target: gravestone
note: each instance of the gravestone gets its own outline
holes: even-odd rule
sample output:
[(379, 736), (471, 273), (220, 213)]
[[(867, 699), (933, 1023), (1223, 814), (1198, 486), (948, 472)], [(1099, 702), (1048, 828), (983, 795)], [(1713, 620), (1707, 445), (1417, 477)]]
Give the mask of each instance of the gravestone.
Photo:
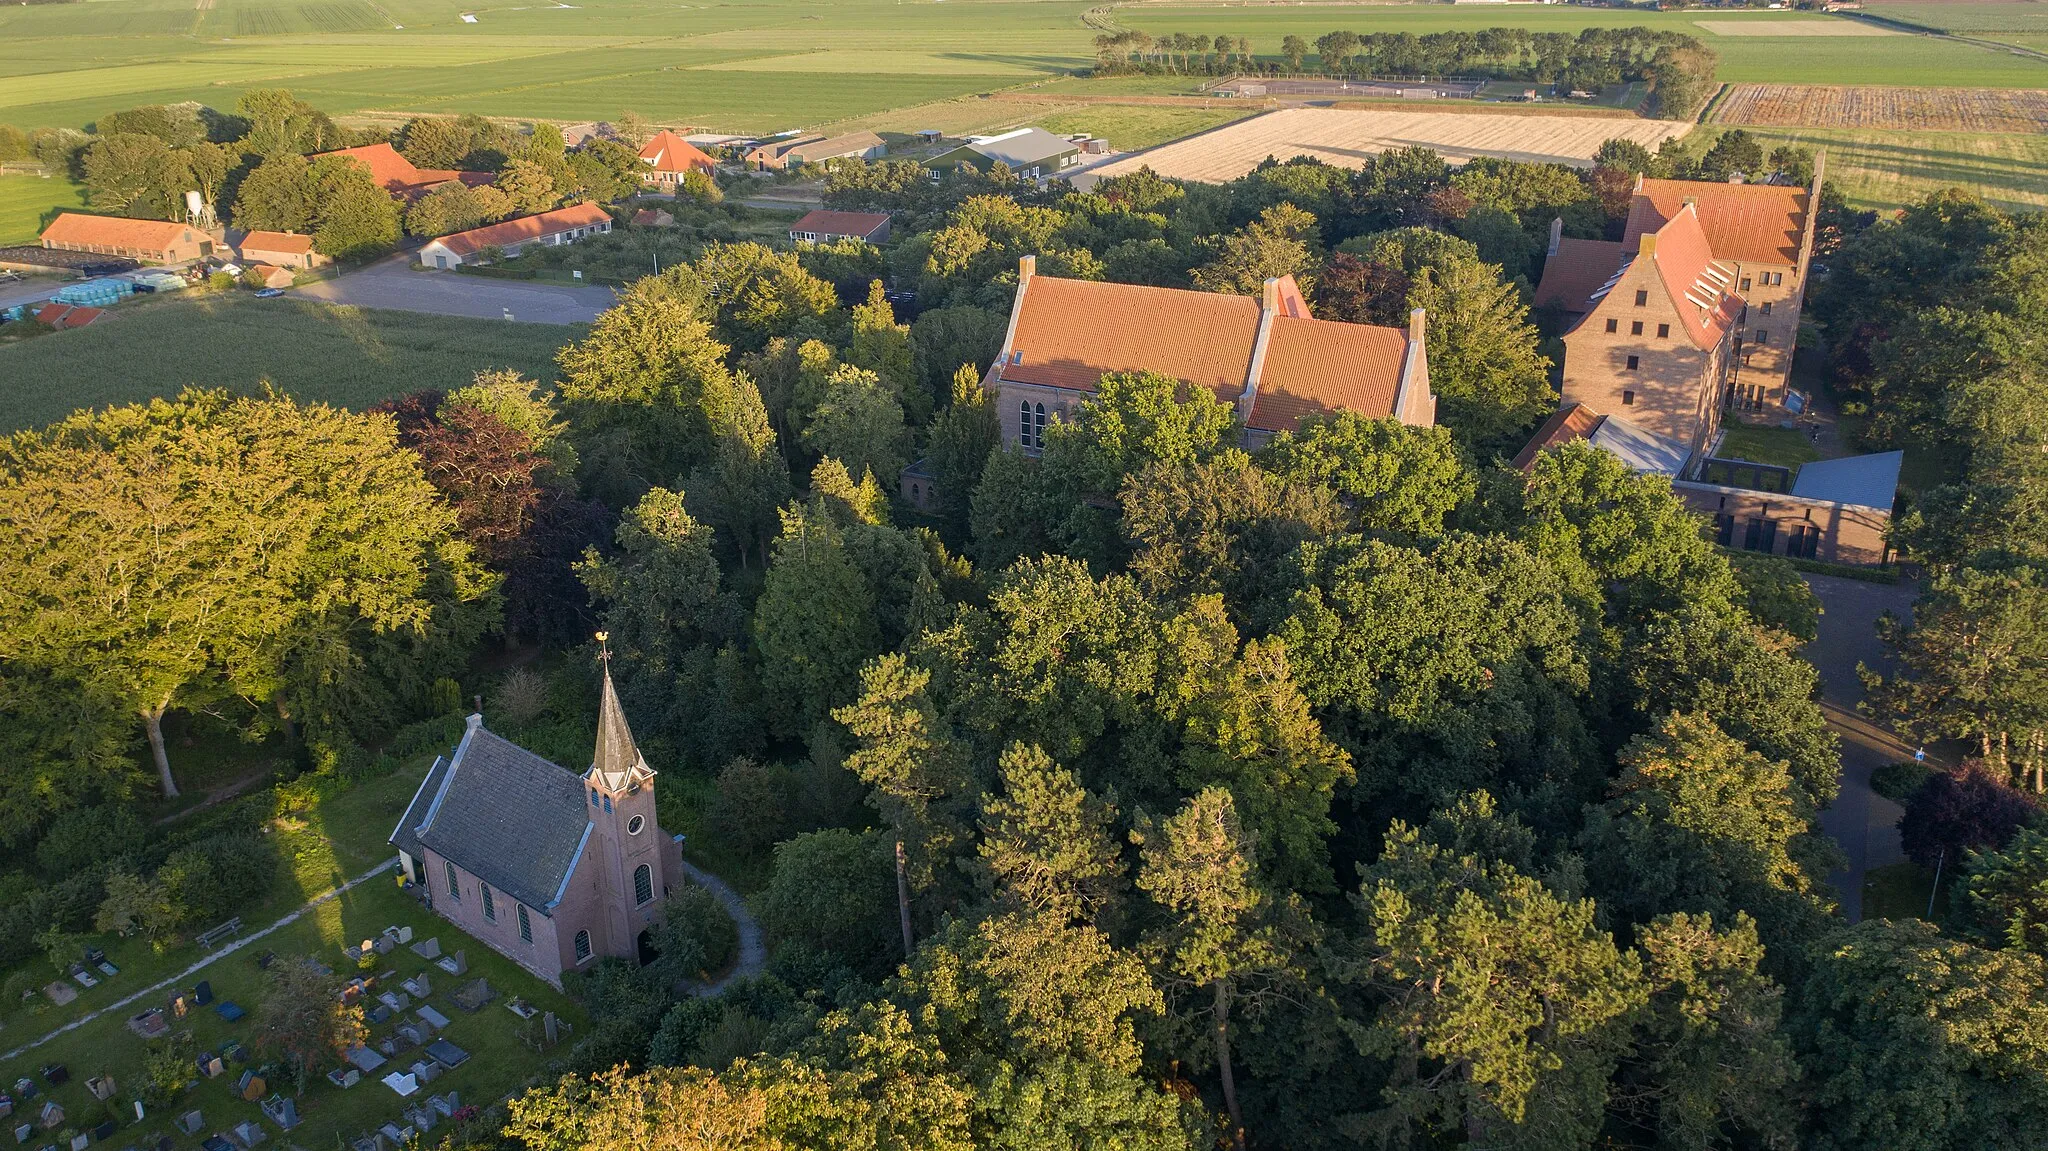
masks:
[(196, 1109), (185, 1113), (178, 1118), (175, 1125), (184, 1133), (190, 1135), (195, 1134), (204, 1127), (203, 1113)]

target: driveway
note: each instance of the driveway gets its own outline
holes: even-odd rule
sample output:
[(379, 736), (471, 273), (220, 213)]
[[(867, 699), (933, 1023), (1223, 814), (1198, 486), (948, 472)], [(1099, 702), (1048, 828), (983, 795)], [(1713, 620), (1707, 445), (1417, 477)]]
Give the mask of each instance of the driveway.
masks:
[(44, 276), (28, 276), (20, 280), (0, 281), (0, 308), (46, 300), (67, 284), (78, 281), (70, 277)]
[(1823, 712), (1841, 744), (1842, 769), (1838, 799), (1820, 814), (1821, 828), (1839, 844), (1848, 858), (1847, 868), (1828, 877), (1838, 892), (1845, 917), (1852, 923), (1860, 920), (1863, 883), (1866, 871), (1903, 861), (1897, 822), (1903, 809), (1870, 790), (1871, 775), (1879, 766), (1911, 758), (1914, 750), (1855, 711), (1865, 692), (1855, 670), (1860, 662), (1881, 670), (1888, 667), (1887, 650), (1875, 633), (1876, 620), (1886, 610), (1907, 618), (1919, 589), (1911, 582), (1888, 585), (1809, 573), (1805, 578), (1823, 604), (1818, 634), (1801, 652), (1821, 673)]
[(292, 290), (292, 296), (336, 304), (454, 316), (553, 324), (588, 323), (615, 301), (611, 288), (547, 285), (443, 272), (412, 271), (409, 256), (401, 254), (334, 278)]

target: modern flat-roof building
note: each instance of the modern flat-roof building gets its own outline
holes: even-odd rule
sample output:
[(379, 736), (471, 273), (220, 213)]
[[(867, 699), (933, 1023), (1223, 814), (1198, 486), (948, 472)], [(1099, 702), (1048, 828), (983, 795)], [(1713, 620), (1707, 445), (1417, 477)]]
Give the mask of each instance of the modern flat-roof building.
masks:
[(744, 157), (746, 164), (760, 170), (783, 170), (792, 166), (838, 159), (872, 160), (886, 155), (888, 144), (872, 131), (860, 131), (837, 136), (795, 135), (766, 141), (749, 150)]
[(595, 234), (609, 233), (612, 223), (610, 215), (598, 205), (588, 202), (526, 217), (522, 217), (434, 239), (420, 249), (419, 261), (425, 267), (443, 270), (486, 261), (491, 251), (513, 258), (530, 245), (565, 245)]
[(935, 177), (965, 165), (986, 173), (1000, 163), (1021, 179), (1036, 180), (1052, 177), (1080, 162), (1082, 150), (1079, 143), (1036, 127), (1027, 127), (991, 136), (971, 138), (967, 143), (927, 160), (925, 165)]

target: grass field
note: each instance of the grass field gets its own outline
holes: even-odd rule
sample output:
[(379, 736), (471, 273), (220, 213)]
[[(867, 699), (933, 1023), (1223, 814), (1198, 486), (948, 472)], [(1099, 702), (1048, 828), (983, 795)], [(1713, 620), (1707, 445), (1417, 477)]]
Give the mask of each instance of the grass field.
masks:
[[(509, 117), (585, 119), (632, 109), (665, 122), (747, 133), (807, 127), (1073, 75), (1092, 63), (1094, 30), (1081, 20), (1086, 0), (830, 0), (760, 0), (744, 5), (681, 5), (650, 0), (593, 0), (580, 4), (463, 7), (440, 0), (336, 0), (283, 6), (271, 0), (98, 0), (88, 3), (0, 6), (0, 120), (23, 126), (82, 125), (123, 106), (192, 99), (227, 108), (249, 86), (287, 86), (330, 113), (476, 112)], [(1145, 30), (1243, 34), (1270, 57), (1289, 32), (1313, 37), (1338, 26), (1360, 31), (1475, 29), (1506, 22), (1552, 32), (1641, 23), (1701, 35), (1720, 53), (1726, 81), (2048, 87), (2048, 62), (1919, 35), (1809, 35), (1841, 18), (1789, 13), (1716, 13), (1710, 30), (1697, 26), (1698, 13), (1558, 7), (1479, 10), (1446, 6), (1178, 7), (1149, 4), (1116, 9), (1117, 19)], [(1186, 91), (1185, 78), (1132, 78), (1094, 82), (1102, 94)]]
[(580, 327), (525, 324), (335, 307), (288, 299), (258, 300), (244, 292), (127, 305), (88, 328), (50, 334), (0, 348), (0, 433), (48, 424), (79, 408), (122, 404), (171, 395), (189, 385), (218, 386), (248, 393), (267, 380), (292, 397), (358, 408), (398, 393), (462, 386), (480, 369), (512, 367), (544, 381), (554, 380), (554, 351), (580, 334)]
[(1722, 440), (1714, 454), (1719, 457), (1739, 459), (1797, 469), (1801, 464), (1819, 459), (1819, 453), (1807, 436), (1799, 430), (1772, 426), (1751, 425), (1730, 419), (1724, 423)]
[[(1881, 210), (1895, 209), (1948, 187), (1962, 187), (2009, 210), (2048, 210), (2048, 136), (1927, 131), (1915, 132), (1747, 127), (1769, 150), (1784, 142), (1827, 151), (1827, 178), (1839, 188), (1852, 206)], [(1704, 148), (1713, 135), (1713, 129), (1700, 129), (1691, 141)]]
[(1951, 130), (1978, 133), (2032, 134), (2048, 129), (2048, 90), (1819, 86), (1789, 85), (1732, 85), (1714, 105), (1712, 122), (1766, 126), (1826, 125), (1830, 127), (1899, 130)]
[(84, 207), (84, 187), (66, 179), (21, 175), (0, 175), (0, 246), (34, 244), (41, 230), (59, 208)]

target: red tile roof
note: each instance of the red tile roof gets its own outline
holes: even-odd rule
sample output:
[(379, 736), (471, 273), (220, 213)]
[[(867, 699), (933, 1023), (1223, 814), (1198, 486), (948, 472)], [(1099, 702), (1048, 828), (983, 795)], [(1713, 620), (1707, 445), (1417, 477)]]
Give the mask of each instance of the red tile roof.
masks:
[(357, 161), (369, 170), (373, 180), (392, 194), (411, 200), (418, 199), (437, 186), (456, 180), (471, 187), (492, 183), (493, 174), (454, 170), (417, 168), (388, 142), (369, 145), (317, 154), (309, 158), (316, 160), (327, 156), (343, 156)]
[(1558, 250), (1547, 258), (1533, 301), (1536, 306), (1554, 305), (1568, 312), (1585, 312), (1592, 306), (1589, 297), (1609, 279), (1621, 265), (1625, 248), (1620, 242), (1571, 238), (1561, 238), (1558, 243)]
[(889, 224), (891, 218), (889, 214), (822, 210), (813, 210), (789, 227), (791, 233), (809, 233), (821, 235), (852, 236), (864, 239)]
[(1655, 233), (1639, 238), (1643, 258), (1651, 258), (1664, 286), (1669, 293), (1688, 338), (1699, 348), (1713, 347), (1742, 312), (1742, 300), (1728, 291), (1733, 286), (1731, 270), (1716, 264), (1706, 235), (1691, 205), (1685, 205)]
[(296, 255), (310, 254), (312, 247), (311, 237), (306, 235), (271, 231), (250, 231), (244, 235), (237, 248), (243, 252), (286, 253)]
[(40, 235), (45, 243), (132, 248), (151, 251), (164, 251), (181, 242), (189, 232), (196, 238), (203, 238), (186, 225), (175, 222), (136, 219), (63, 212)]
[(1527, 470), (1540, 452), (1572, 441), (1590, 437), (1607, 418), (1582, 403), (1575, 403), (1554, 412), (1540, 427), (1511, 463), (1516, 469)]
[(1015, 318), (1012, 361), (1000, 369), (1004, 380), (1092, 391), (1104, 373), (1153, 370), (1210, 390), (1227, 402), (1234, 402), (1243, 391), (1256, 338), (1260, 308), (1257, 301), (1243, 296), (1034, 276), (1029, 279)]
[(655, 135), (639, 152), (639, 158), (650, 165), (651, 170), (665, 172), (684, 172), (695, 169), (712, 170), (717, 165), (714, 159), (672, 131), (664, 130)]
[(101, 317), (105, 312), (101, 309), (63, 304), (54, 301), (44, 305), (34, 313), (36, 320), (59, 330), (71, 329), (86, 326)]
[(1640, 235), (1660, 229), (1692, 200), (1715, 259), (1796, 266), (1810, 191), (1802, 187), (1653, 179), (1643, 179), (1631, 204), (1623, 241), (1625, 248), (1633, 251)]
[(487, 247), (505, 247), (577, 228), (607, 223), (611, 216), (595, 203), (587, 202), (530, 216), (522, 217), (438, 238), (430, 243), (440, 244), (449, 251), (465, 257), (476, 254)]
[[(1241, 296), (1030, 275), (1015, 310), (1009, 357), (998, 368), (1002, 381), (1093, 391), (1103, 375), (1114, 372), (1155, 371), (1206, 389), (1233, 406), (1244, 396), (1262, 323), (1261, 301)], [(1273, 286), (1279, 303), (1267, 335), (1248, 425), (1265, 431), (1292, 430), (1304, 416), (1344, 409), (1376, 416), (1392, 415), (1409, 344), (1404, 330), (1313, 319), (1290, 277)]]
[(1406, 332), (1398, 329), (1282, 315), (1274, 320), (1248, 425), (1265, 430), (1294, 430), (1304, 416), (1344, 409), (1376, 417), (1392, 415), (1407, 343)]

